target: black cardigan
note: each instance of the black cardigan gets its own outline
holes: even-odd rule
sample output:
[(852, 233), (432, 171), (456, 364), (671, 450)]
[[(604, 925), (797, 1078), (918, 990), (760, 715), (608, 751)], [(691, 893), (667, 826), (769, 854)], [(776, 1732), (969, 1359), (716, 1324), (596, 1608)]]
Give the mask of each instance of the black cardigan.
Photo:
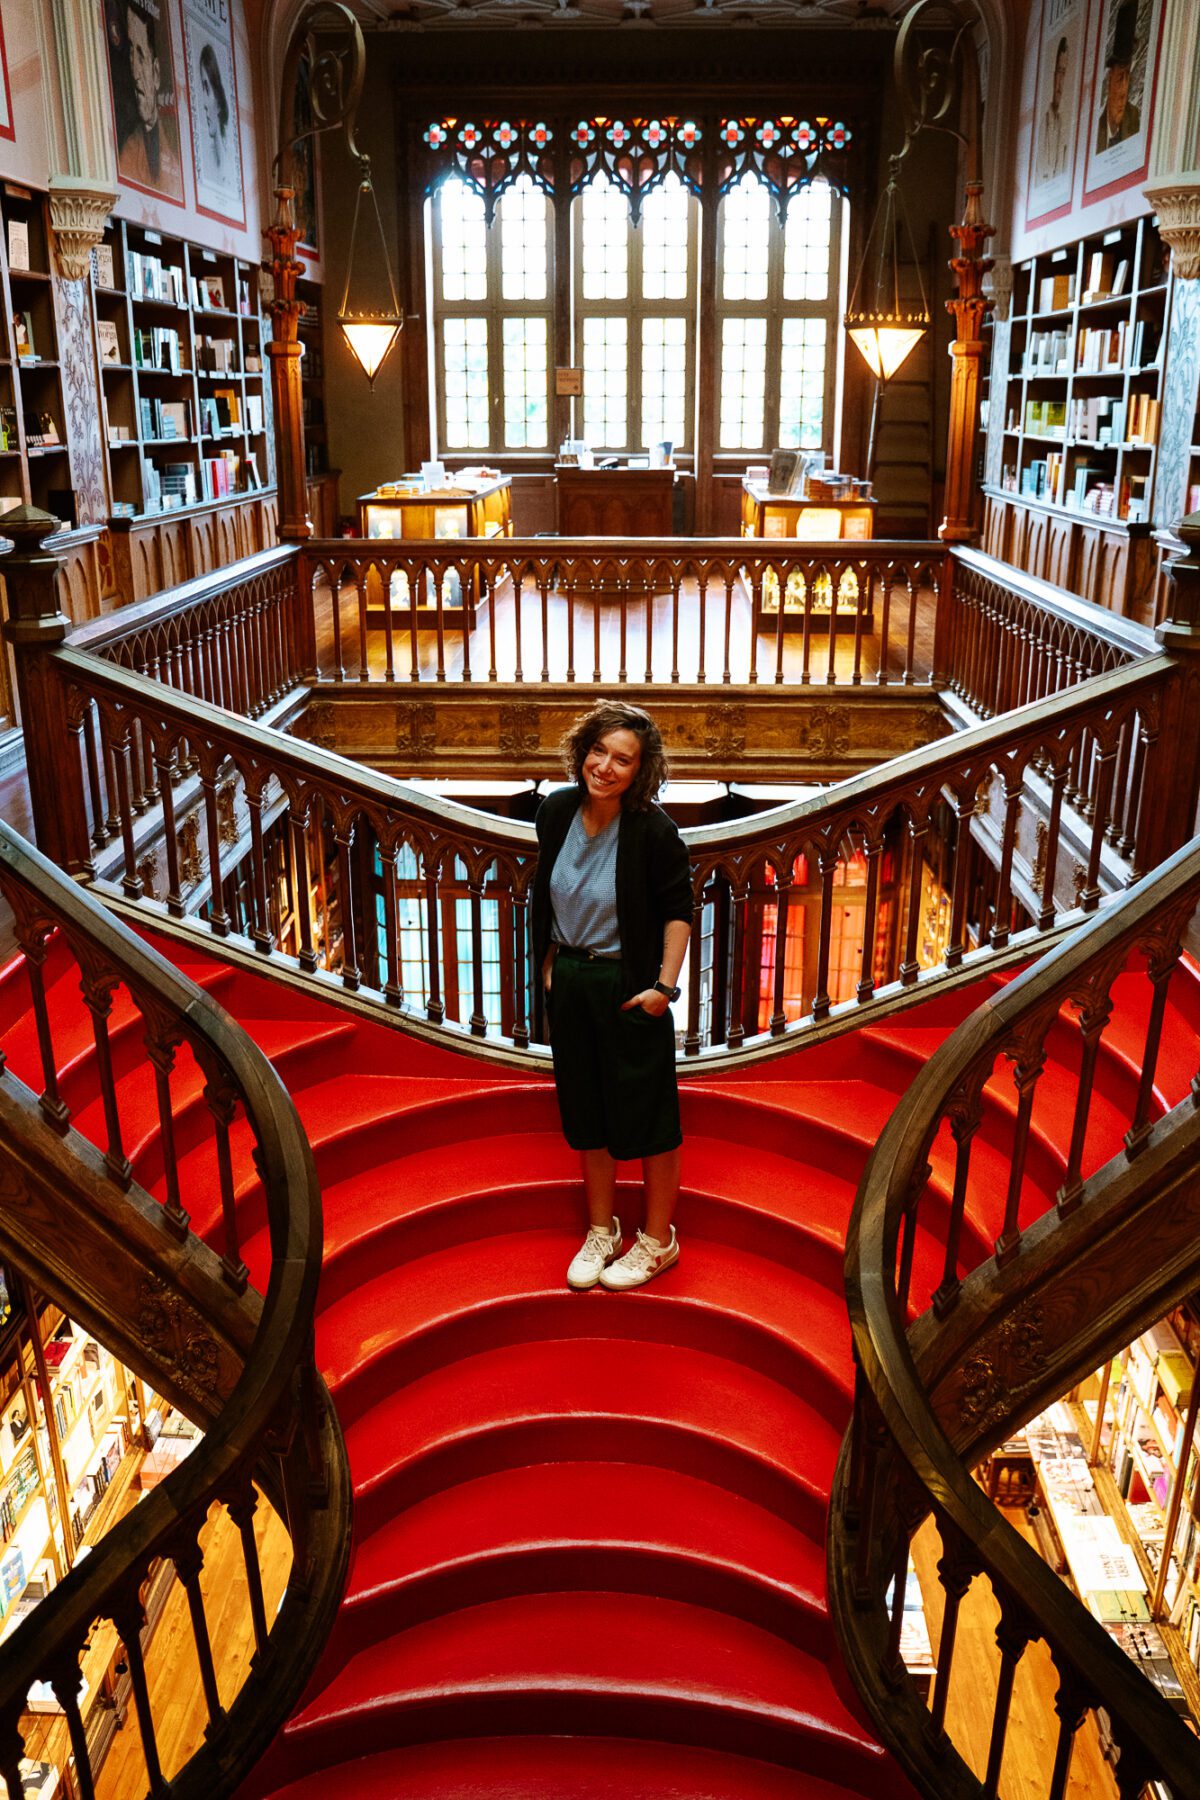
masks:
[[(646, 811), (623, 811), (620, 817), (616, 865), (616, 894), (624, 989), (627, 997), (653, 984), (661, 966), (664, 927), (671, 919), (692, 923), (693, 899), (688, 853), (675, 824), (657, 805)], [(584, 792), (577, 785), (553, 791), (543, 799), (535, 817), (539, 856), (532, 897), (532, 935), (537, 970), (541, 969), (551, 941), (552, 909), (550, 895), (550, 876)]]

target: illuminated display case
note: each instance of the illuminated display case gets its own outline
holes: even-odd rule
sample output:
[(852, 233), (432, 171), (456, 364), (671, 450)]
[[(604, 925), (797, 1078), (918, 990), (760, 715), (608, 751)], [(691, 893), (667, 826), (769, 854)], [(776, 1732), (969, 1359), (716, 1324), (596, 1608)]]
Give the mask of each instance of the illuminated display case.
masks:
[[(405, 488), (403, 483), (392, 483), (359, 498), (360, 531), (367, 540), (446, 542), (511, 536), (511, 482), (506, 478), (471, 484), (453, 479), (441, 490)], [(407, 624), (427, 613), (431, 622), (436, 615), (437, 599), (431, 578), (421, 576), (414, 609), (407, 573), (397, 569), (389, 577), (391, 623)], [(470, 618), (487, 582), (478, 566), (463, 570), (448, 569), (443, 582), (443, 608), (466, 608)], [(379, 628), (386, 623), (382, 576), (373, 569), (368, 576), (368, 624)]]
[[(874, 534), (875, 502), (869, 499), (831, 500), (769, 494), (766, 483), (743, 481), (742, 504), (742, 537), (767, 541), (795, 539), (810, 543), (871, 539)], [(846, 570), (840, 578), (835, 612), (832, 577), (825, 573), (816, 575), (810, 613), (811, 623), (822, 626), (832, 620), (834, 630), (853, 630), (861, 610), (865, 627), (872, 624), (869, 593), (861, 596), (854, 571)], [(779, 578), (774, 570), (764, 572), (761, 595), (754, 595), (755, 630), (776, 630), (779, 612)], [(784, 628), (799, 628), (803, 623), (807, 593), (806, 575), (797, 568), (787, 578), (784, 600)]]

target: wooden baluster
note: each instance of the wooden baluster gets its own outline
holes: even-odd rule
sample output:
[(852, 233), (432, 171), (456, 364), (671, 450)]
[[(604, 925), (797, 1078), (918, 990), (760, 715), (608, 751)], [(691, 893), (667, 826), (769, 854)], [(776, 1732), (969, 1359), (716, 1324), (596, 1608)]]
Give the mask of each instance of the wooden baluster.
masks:
[(225, 1503), (231, 1518), (239, 1531), (246, 1573), (256, 1657), (261, 1657), (266, 1650), (269, 1636), (258, 1551), (253, 1522), (258, 1500), (257, 1492), (252, 1483), (248, 1481), (228, 1497)]
[(398, 846), (394, 838), (380, 844), (382, 871), (386, 966), (386, 980), (383, 987), (384, 1002), (393, 1006), (402, 1006), (404, 998), (399, 955), (398, 902), (396, 887), (396, 862)]
[(446, 618), (445, 589), (448, 564), (439, 557), (437, 566), (430, 565), (429, 578), (432, 584), (435, 610), (436, 642), (436, 656), (435, 679), (439, 684), (444, 684), (446, 680), (445, 646), (446, 640)]
[(477, 1037), (486, 1037), (488, 1022), (484, 1011), (483, 974), (483, 931), (482, 908), (487, 876), (487, 868), (482, 868), (469, 881), (471, 927), (473, 1004), (469, 1022), (471, 1034)]
[(1116, 753), (1115, 739), (1111, 734), (1097, 740), (1098, 755), (1095, 773), (1093, 825), (1085, 885), (1080, 896), (1080, 906), (1085, 913), (1095, 910), (1099, 905), (1101, 891), (1098, 880), (1101, 852), (1109, 820), (1109, 812)]
[(891, 1688), (898, 1688), (904, 1679), (906, 1671), (901, 1649), (910, 1548), (909, 1536), (902, 1531), (898, 1535), (893, 1568), (891, 1612), (889, 1618), (888, 1635), (882, 1661), (881, 1672), (884, 1683)]
[[(367, 621), (368, 599), (368, 579), (367, 570), (360, 566), (355, 584), (356, 594), (356, 618), (358, 638), (358, 654), (359, 658), (358, 679), (361, 684), (370, 681), (368, 626)], [(383, 590), (383, 603), (386, 611), (390, 605), (390, 593), (386, 584)]]
[[(598, 595), (593, 597), (592, 614), (593, 636), (593, 680), (597, 685), (602, 681), (601, 664), (601, 603)], [(623, 621), (628, 603), (628, 582), (622, 579), (618, 584), (618, 607)], [(648, 665), (645, 678), (648, 683), (652, 678), (652, 673)], [(649, 665), (649, 652), (647, 652), (647, 662)]]
[(152, 1023), (148, 1018), (144, 1040), (147, 1056), (154, 1070), (166, 1194), (162, 1215), (164, 1224), (176, 1238), (182, 1241), (188, 1234), (189, 1216), (181, 1203), (170, 1084), (170, 1077), (174, 1069), (177, 1047), (181, 1039), (169, 1025)]
[[(504, 576), (498, 578), (491, 587), (487, 599), (490, 659), (488, 677), (489, 682), (494, 683), (498, 680), (497, 663), (497, 635), (496, 624), (498, 588), (502, 579), (507, 578), (511, 580), (514, 612), (514, 626), (519, 644), (523, 598), (523, 573), (517, 565), (507, 564)], [(548, 674), (543, 665), (542, 681), (548, 680)]]
[[(292, 600), (292, 610), (295, 623), (296, 661), (292, 672), (295, 678), (315, 677), (318, 673), (317, 629), (316, 620), (316, 575), (318, 568), (308, 550), (307, 545), (302, 545), (296, 565), (296, 577)], [(329, 594), (336, 589), (328, 572), (320, 565), (321, 572), (325, 574), (325, 594)]]
[(1061, 1680), (1054, 1704), (1060, 1724), (1047, 1800), (1065, 1800), (1075, 1737), (1090, 1707), (1090, 1702), (1075, 1671), (1061, 1669), (1055, 1656), (1055, 1666)]
[(187, 1529), (186, 1533), (174, 1539), (169, 1552), (177, 1574), (186, 1594), (200, 1672), (201, 1684), (209, 1719), (208, 1733), (218, 1729), (226, 1716), (220, 1700), (200, 1578), (204, 1556), (193, 1529)]
[(701, 1048), (700, 1018), (703, 905), (701, 892), (694, 889), (693, 907), (688, 954), (688, 1001), (687, 1024), (684, 1041), (684, 1057), (698, 1056)]
[[(808, 685), (811, 680), (811, 661), (812, 633), (816, 578), (814, 570), (810, 564), (804, 575), (804, 594), (801, 629), (801, 685)], [(779, 597), (779, 603), (782, 612), (784, 594), (781, 586)]]
[(426, 891), (428, 976), (427, 1018), (432, 1022), (441, 1023), (445, 1016), (445, 1007), (441, 997), (441, 976), (439, 928), (438, 862), (430, 850), (424, 853)]
[(776, 919), (773, 980), (773, 1008), (769, 1026), (771, 1035), (775, 1037), (784, 1035), (787, 1023), (785, 1000), (787, 946), (789, 919), (789, 902), (793, 879), (793, 870), (790, 862), (782, 871), (776, 870)]
[(131, 1185), (132, 1168), (124, 1153), (120, 1120), (112, 1062), (108, 1020), (111, 1012), (116, 975), (86, 975), (81, 985), (85, 1005), (91, 1017), (106, 1130), (107, 1144), (104, 1161), (110, 1177), (124, 1192)]
[(1153, 945), (1150, 949), (1147, 972), (1153, 991), (1133, 1120), (1124, 1140), (1128, 1154), (1132, 1157), (1142, 1148), (1152, 1128), (1154, 1085), (1169, 986), (1181, 952), (1181, 941), (1169, 930), (1165, 940)]
[(1010, 938), (1012, 902), (1011, 881), (1014, 850), (1023, 785), (1023, 771), (1008, 763), (1005, 769), (1005, 813), (994, 922), (989, 937), (991, 947), (996, 951), (1007, 945)]
[(1135, 722), (1130, 718), (1126, 718), (1119, 727), (1116, 734), (1112, 782), (1108, 816), (1105, 821), (1104, 830), (1105, 839), (1111, 845), (1116, 846), (1120, 844), (1123, 834), (1123, 824), (1126, 807), (1130, 754), (1129, 738)]
[[(729, 684), (731, 680), (733, 595), (736, 578), (736, 568), (731, 564), (726, 566), (724, 579), (725, 595), (723, 637), (723, 659), (722, 684)], [(752, 669), (755, 659), (756, 641), (752, 616), (749, 622), (750, 639), (749, 660)]]
[[(777, 684), (783, 684), (784, 674), (785, 622), (787, 586), (793, 564), (781, 562), (773, 568), (778, 584), (778, 604), (775, 634), (775, 664), (774, 679)], [(763, 571), (763, 586), (765, 591), (767, 570)]]
[(833, 878), (839, 863), (838, 848), (822, 847), (818, 857), (818, 864), (821, 877), (821, 888), (818, 957), (816, 977), (817, 990), (812, 1004), (811, 1015), (815, 1023), (828, 1017), (831, 1001), (828, 986), (833, 904)]
[(510, 879), (512, 922), (514, 1016), (512, 1040), (516, 1048), (527, 1048), (530, 1041), (528, 1018), (528, 1005), (531, 984), (535, 973), (530, 955), (527, 874), (526, 870)]
[(262, 818), (265, 782), (269, 777), (258, 779), (248, 777), (246, 785), (246, 801), (249, 814), (251, 833), (251, 892), (253, 923), (250, 937), (257, 951), (264, 955), (271, 955), (275, 946), (274, 935), (270, 927)]
[(1061, 816), (1067, 773), (1065, 764), (1057, 762), (1052, 767), (1049, 778), (1051, 800), (1046, 829), (1045, 869), (1042, 882), (1041, 905), (1037, 921), (1040, 931), (1048, 930), (1053, 924), (1056, 916), (1055, 885), (1061, 830)]
[(864, 845), (867, 864), (867, 879), (864, 911), (860, 977), (856, 990), (856, 999), (860, 1004), (871, 1000), (875, 989), (874, 969), (875, 939), (877, 931), (879, 875), (882, 850), (882, 838), (868, 837)]
[(627, 681), (628, 604), (628, 588), (622, 584), (619, 600), (619, 660), (618, 681), (623, 684)]
[(218, 1064), (207, 1065), (208, 1075), (204, 1089), (204, 1097), (213, 1121), (217, 1155), (224, 1247), (221, 1265), (223, 1278), (239, 1294), (245, 1291), (249, 1271), (241, 1257), (231, 1156), (230, 1129), (238, 1103), (237, 1090), (225, 1071)]
[(1106, 987), (1113, 975), (1101, 967), (1080, 997), (1082, 1004), (1079, 1021), (1082, 1044), (1080, 1069), (1071, 1139), (1064, 1181), (1057, 1194), (1058, 1215), (1065, 1217), (1077, 1208), (1082, 1194), (1081, 1168), (1089, 1117), (1094, 1077), (1102, 1035), (1112, 1011), (1112, 1002)]
[(381, 575), (382, 588), (381, 599), (384, 627), (385, 659), (385, 678), (389, 684), (394, 683), (396, 676), (395, 649), (395, 630), (391, 597), (391, 573), (390, 568)]
[[(409, 632), (411, 665), (410, 670), (410, 680), (418, 683), (421, 679), (420, 657), (417, 613), (418, 599), (424, 596), (427, 584), (427, 576), (422, 570), (419, 574), (415, 565), (409, 564), (404, 571), (408, 583), (409, 599)], [(390, 583), (391, 577), (390, 573), (386, 576), (385, 597), (390, 595)]]
[(1001, 1617), (994, 1633), (1001, 1659), (993, 1711), (993, 1718), (984, 1786), (985, 1800), (997, 1800), (1016, 1670), (1025, 1650), (1036, 1633), (1024, 1609), (1006, 1592), (1001, 1600)]
[(295, 903), (299, 934), (298, 962), (300, 969), (307, 973), (315, 971), (318, 965), (318, 958), (314, 948), (312, 926), (312, 883), (309, 847), (309, 808), (302, 803), (291, 802), (287, 814), (293, 854)]
[[(331, 567), (329, 574), (332, 631), (333, 679), (340, 684), (345, 676), (342, 647), (341, 613), (343, 577), (345, 570), (344, 566), (335, 570)], [(389, 605), (388, 591), (385, 582), (384, 593), (384, 605)]]
[(695, 573), (698, 584), (697, 629), (698, 636), (696, 681), (697, 685), (706, 684), (706, 635), (708, 579), (708, 565), (706, 561), (699, 561), (696, 567)]
[[(652, 579), (647, 578), (645, 590), (645, 609), (646, 615), (645, 644), (646, 662), (644, 679), (648, 686), (654, 681), (653, 660), (654, 607), (655, 598)], [(626, 582), (630, 579), (627, 575)]]
[(970, 822), (976, 811), (977, 797), (973, 792), (965, 802), (955, 792), (953, 806), (957, 827), (951, 887), (951, 903), (948, 944), (944, 958), (945, 967), (950, 970), (961, 965), (965, 947), (967, 884), (971, 861), (971, 840)]
[(156, 743), (156, 753), (163, 825), (163, 841), (167, 867), (167, 890), (165, 898), (170, 917), (183, 918), (185, 910), (181, 889), (181, 876), (175, 814), (173, 783), (177, 773), (174, 745), (163, 746)]
[(166, 1800), (169, 1790), (163, 1776), (160, 1762), (140, 1634), (145, 1622), (145, 1613), (135, 1588), (113, 1617), (125, 1649), (133, 1692), (151, 1800)]
[(680, 617), (680, 599), (682, 580), (682, 574), (678, 567), (673, 567), (671, 577), (672, 664), (671, 675), (671, 683), (678, 684), (680, 680), (679, 657)]
[(225, 908), (225, 896), (220, 864), (220, 830), (216, 790), (216, 770), (210, 762), (201, 772), (201, 785), (204, 798), (211, 892), (209, 906), (209, 928), (215, 936), (222, 937), (229, 935), (230, 920)]
[(920, 972), (920, 965), (916, 955), (920, 924), (920, 906), (923, 866), (923, 848), (928, 829), (927, 819), (911, 816), (908, 823), (910, 850), (909, 886), (905, 936), (905, 950), (899, 973), (902, 984), (908, 986), (915, 984)]
[(905, 579), (908, 595), (908, 619), (903, 680), (903, 685), (914, 685), (916, 680), (915, 659), (916, 628), (918, 609), (918, 598), (916, 580), (914, 572), (905, 570)]
[(1003, 1225), (993, 1247), (998, 1267), (1005, 1267), (1016, 1255), (1020, 1246), (1019, 1210), (1036, 1087), (1046, 1062), (1045, 1036), (1050, 1022), (1035, 1015), (1024, 1022), (1014, 1042), (1005, 1048), (1005, 1054), (1013, 1063), (1013, 1079), (1018, 1101)]
[(876, 1551), (881, 1541), (880, 1515), (887, 1484), (883, 1464), (890, 1445), (889, 1433), (869, 1394), (860, 1415), (861, 1437), (858, 1465), (858, 1526), (852, 1592), (859, 1607), (873, 1604), (878, 1599), (873, 1567)]
[(936, 1568), (945, 1599), (941, 1634), (937, 1652), (937, 1668), (931, 1705), (931, 1722), (937, 1737), (945, 1736), (945, 1715), (953, 1664), (958, 1620), (961, 1604), (980, 1569), (972, 1548), (939, 1511), (937, 1521), (944, 1549)]
[(95, 709), (92, 700), (86, 700), (82, 718), (83, 740), (92, 818), (91, 841), (96, 848), (103, 848), (110, 840), (110, 835), (105, 825), (105, 803), (101, 787), (99, 761), (97, 755)]
[(744, 1018), (745, 1002), (745, 954), (749, 888), (747, 882), (743, 881), (735, 885), (731, 884), (730, 895), (733, 912), (733, 935), (729, 974), (728, 993), (729, 1024), (726, 1039), (729, 1048), (735, 1050), (741, 1047), (745, 1034)]
[(117, 791), (123, 854), (122, 891), (127, 898), (135, 900), (142, 897), (144, 890), (136, 871), (136, 854), (133, 831), (133, 814), (130, 796), (129, 761), (130, 737), (127, 729), (112, 747), (117, 781)]
[(541, 680), (544, 684), (550, 680), (549, 659), (549, 612), (550, 576), (548, 571), (537, 576), (540, 604), (540, 613), (542, 656)]
[(471, 599), (477, 604), (486, 603), (490, 609), (492, 589), (486, 582), (477, 563), (463, 563), (459, 568), (461, 603), (460, 627), (462, 640), (462, 665), (459, 679), (465, 685), (470, 684), (472, 679), (470, 645), (471, 627)]
[(961, 1285), (958, 1276), (958, 1256), (969, 1178), (972, 1144), (982, 1118), (982, 1090), (988, 1070), (976, 1070), (959, 1087), (946, 1110), (955, 1147), (955, 1169), (950, 1216), (948, 1221), (942, 1281), (933, 1296), (933, 1310), (939, 1319), (945, 1318), (956, 1305)]
[(890, 622), (892, 591), (892, 565), (886, 564), (881, 572), (879, 587), (882, 597), (882, 604), (879, 631), (879, 665), (877, 675), (877, 685), (884, 686), (889, 684), (890, 641)]
[(335, 824), (334, 836), (337, 853), (337, 863), (339, 914), (342, 930), (342, 978), (344, 987), (351, 992), (357, 990), (361, 979), (357, 955), (356, 893), (352, 875), (351, 852), (356, 830), (355, 822), (351, 817)]
[[(96, 1800), (95, 1779), (87, 1737), (79, 1702), (79, 1692), (83, 1682), (78, 1652), (68, 1652), (50, 1673), (51, 1687), (66, 1719), (74, 1766), (72, 1772), (80, 1800)], [(18, 1785), (18, 1796), (23, 1792)]]
[(1136, 878), (1147, 866), (1146, 844), (1149, 832), (1153, 830), (1156, 810), (1153, 799), (1155, 784), (1153, 777), (1158, 761), (1158, 739), (1157, 709), (1153, 709), (1148, 719), (1146, 710), (1140, 711), (1137, 751), (1136, 771), (1133, 781), (1132, 867), (1131, 878)]
[(864, 563), (857, 568), (858, 592), (855, 616), (853, 658), (851, 685), (856, 687), (862, 684), (862, 657), (864, 637), (864, 620), (868, 613), (873, 614), (874, 570)]
[(837, 617), (841, 594), (842, 575), (839, 571), (839, 565), (834, 565), (833, 569), (828, 571), (830, 586), (830, 599), (829, 628), (826, 640), (826, 662), (825, 685), (834, 685), (836, 681), (836, 669)]
[(919, 1206), (933, 1168), (928, 1161), (922, 1161), (913, 1171), (908, 1192), (905, 1198), (896, 1281), (897, 1300), (902, 1313), (908, 1308), (915, 1248), (919, 1219)]
[(70, 1123), (70, 1110), (59, 1094), (57, 1067), (45, 994), (44, 967), (46, 952), (46, 937), (22, 926), (18, 930), (17, 939), (26, 961), (26, 967), (35, 1019), (44, 1089), (39, 1097), (39, 1109), (49, 1125), (62, 1136)]

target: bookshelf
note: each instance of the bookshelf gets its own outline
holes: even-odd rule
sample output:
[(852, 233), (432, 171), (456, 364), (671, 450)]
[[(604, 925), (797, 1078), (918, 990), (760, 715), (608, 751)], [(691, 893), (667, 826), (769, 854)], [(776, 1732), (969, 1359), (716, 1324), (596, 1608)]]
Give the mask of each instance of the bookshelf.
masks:
[[(1020, 567), (1121, 611), (1134, 578), (1136, 560), (1129, 552), (1129, 539), (1148, 536), (1154, 517), (1154, 477), (1162, 392), (1162, 358), (1171, 294), (1165, 251), (1152, 217), (1144, 216), (1126, 225), (1077, 240), (1017, 266), (1014, 282), (1008, 369), (993, 371), (989, 405), (1004, 408), (1000, 485), (986, 488), (985, 547)], [(1096, 533), (1108, 533), (1111, 542), (1097, 547)]]
[(97, 352), (104, 392), (105, 422), (114, 517), (137, 520), (179, 512), (263, 491), (271, 482), (266, 414), (268, 403), (257, 266), (119, 219), (111, 223), (93, 259)]
[(0, 183), (0, 217), (3, 239), (4, 330), (0, 334), (0, 512), (27, 502), (54, 513), (68, 523), (74, 522), (50, 257), (50, 245), (44, 197), (15, 184)]

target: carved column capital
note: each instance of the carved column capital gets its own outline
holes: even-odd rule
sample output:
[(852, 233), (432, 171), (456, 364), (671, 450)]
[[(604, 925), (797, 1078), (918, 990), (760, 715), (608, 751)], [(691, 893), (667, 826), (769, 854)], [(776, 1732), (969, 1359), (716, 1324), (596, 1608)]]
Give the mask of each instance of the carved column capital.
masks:
[(1158, 213), (1160, 235), (1171, 249), (1173, 270), (1177, 279), (1194, 280), (1200, 278), (1200, 171), (1193, 171), (1157, 177), (1144, 188), (1145, 197)]
[(117, 198), (115, 191), (76, 176), (58, 174), (50, 176), (49, 187), (50, 215), (59, 272), (65, 280), (79, 281), (87, 277), (91, 250), (101, 241), (105, 227)]
[(1003, 323), (1009, 316), (1013, 286), (1013, 269), (1010, 256), (998, 254), (993, 258), (990, 280), (990, 291), (996, 318)]

